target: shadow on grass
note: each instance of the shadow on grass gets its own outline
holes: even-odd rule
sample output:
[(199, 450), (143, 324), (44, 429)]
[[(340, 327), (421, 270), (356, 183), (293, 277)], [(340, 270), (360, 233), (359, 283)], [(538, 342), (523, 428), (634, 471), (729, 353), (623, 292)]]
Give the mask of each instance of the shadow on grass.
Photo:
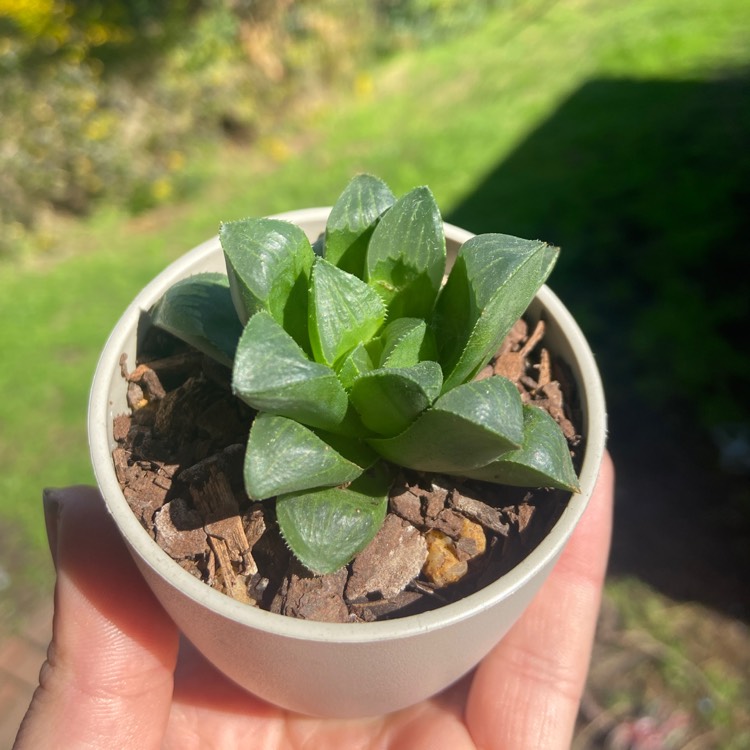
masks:
[(571, 96), (469, 195), (445, 219), (476, 232), (493, 231), (546, 240), (563, 248), (550, 284), (578, 319), (600, 362), (610, 407), (610, 447), (618, 468), (618, 501), (611, 573), (638, 576), (674, 598), (699, 600), (748, 619), (750, 615), (746, 586), (750, 557), (750, 492), (746, 478), (723, 471), (711, 435), (716, 425), (750, 425), (750, 352), (744, 343), (750, 308), (750, 286), (747, 260), (750, 231), (750, 77), (747, 71), (709, 81), (598, 80), (587, 83)]

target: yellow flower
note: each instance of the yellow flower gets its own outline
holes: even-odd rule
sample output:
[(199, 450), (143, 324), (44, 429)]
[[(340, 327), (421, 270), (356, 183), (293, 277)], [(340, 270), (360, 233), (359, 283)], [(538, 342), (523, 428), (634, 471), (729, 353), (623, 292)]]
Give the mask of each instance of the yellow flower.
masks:
[(57, 0), (0, 0), (0, 19), (9, 18), (26, 37), (34, 39), (43, 39), (49, 49), (57, 49), (69, 39), (70, 29), (63, 14), (64, 9)]
[(172, 184), (168, 178), (162, 177), (152, 183), (151, 190), (152, 197), (158, 202), (162, 202), (167, 200), (173, 195), (173, 188)]
[(357, 73), (354, 83), (354, 91), (356, 96), (363, 99), (368, 98), (372, 95), (374, 87), (373, 79), (370, 73), (364, 72)]
[(35, 36), (43, 32), (50, 24), (55, 14), (55, 0), (0, 0), (0, 17), (6, 17), (11, 19), (25, 32)]
[(104, 24), (98, 23), (92, 23), (86, 30), (86, 36), (87, 42), (93, 46), (99, 46), (105, 44), (109, 39), (111, 35), (108, 28)]
[(95, 107), (97, 103), (97, 96), (91, 91), (83, 91), (78, 102), (78, 110), (80, 114), (86, 114), (92, 111)]
[(113, 118), (101, 115), (92, 118), (87, 124), (85, 130), (85, 135), (87, 139), (94, 141), (100, 141), (105, 139), (112, 131), (112, 119)]
[(281, 139), (273, 136), (266, 139), (264, 143), (265, 149), (272, 159), (277, 162), (284, 162), (290, 157), (290, 150), (287, 144)]

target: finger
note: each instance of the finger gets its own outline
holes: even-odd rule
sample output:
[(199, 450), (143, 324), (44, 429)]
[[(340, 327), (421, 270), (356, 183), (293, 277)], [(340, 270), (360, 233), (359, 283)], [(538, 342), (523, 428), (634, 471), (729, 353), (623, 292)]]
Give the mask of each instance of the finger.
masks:
[(128, 553), (97, 492), (89, 487), (45, 492), (45, 506), (51, 546), (57, 571), (53, 636), (38, 686), (16, 741), (16, 748), (144, 748), (159, 747), (169, 708), (178, 640), (176, 629), (151, 594)]
[(467, 706), (467, 722), (478, 747), (519, 750), (569, 748), (579, 704), (587, 675), (610, 543), (613, 500), (614, 470), (610, 458), (606, 454), (597, 484), (588, 507), (556, 566), (529, 608), (503, 640), (478, 669)]

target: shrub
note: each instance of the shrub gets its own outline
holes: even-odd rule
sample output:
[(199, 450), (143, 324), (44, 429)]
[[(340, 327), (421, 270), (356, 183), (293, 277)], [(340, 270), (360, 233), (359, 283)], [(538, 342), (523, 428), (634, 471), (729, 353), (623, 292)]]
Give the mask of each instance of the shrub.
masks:
[(367, 11), (346, 0), (287, 0), (281, 3), (180, 3), (155, 6), (136, 2), (75, 5), (27, 0), (19, 5), (0, 0), (0, 223), (0, 256), (16, 256), (23, 245), (33, 245), (34, 229), (46, 212), (61, 211), (83, 214), (102, 198), (139, 212), (180, 195), (186, 183), (182, 170), (196, 142), (228, 134), (251, 138), (264, 131), (277, 111), (306, 85), (324, 85), (352, 68), (357, 49), (361, 49)]

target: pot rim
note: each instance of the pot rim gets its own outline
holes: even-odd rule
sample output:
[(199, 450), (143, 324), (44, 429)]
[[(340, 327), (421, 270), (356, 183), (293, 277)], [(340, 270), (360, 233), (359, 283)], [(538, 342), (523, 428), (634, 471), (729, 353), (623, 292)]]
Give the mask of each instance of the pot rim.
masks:
[[(559, 555), (586, 508), (599, 472), (606, 441), (606, 410), (602, 383), (593, 355), (580, 328), (557, 296), (545, 284), (535, 296), (548, 314), (555, 319), (576, 357), (581, 376), (581, 401), (583, 405), (586, 450), (579, 477), (581, 492), (572, 495), (560, 517), (544, 538), (518, 565), (484, 588), (457, 601), (427, 612), (384, 621), (361, 623), (329, 623), (296, 619), (243, 604), (205, 584), (175, 563), (156, 543), (141, 525), (124, 497), (116, 477), (110, 449), (113, 409), (109, 396), (111, 380), (120, 377), (120, 357), (135, 329), (140, 315), (150, 307), (176, 279), (186, 275), (195, 263), (220, 248), (217, 235), (172, 262), (136, 295), (113, 329), (103, 349), (95, 372), (90, 394), (88, 416), (88, 436), (94, 474), (108, 510), (131, 551), (185, 596), (231, 620), (255, 629), (297, 639), (346, 643), (363, 643), (416, 636), (426, 631), (444, 628), (487, 609), (514, 593)], [(331, 207), (318, 207), (276, 214), (271, 217), (296, 222), (320, 220), (324, 224)], [(445, 222), (445, 235), (460, 244), (474, 235), (470, 232)]]

